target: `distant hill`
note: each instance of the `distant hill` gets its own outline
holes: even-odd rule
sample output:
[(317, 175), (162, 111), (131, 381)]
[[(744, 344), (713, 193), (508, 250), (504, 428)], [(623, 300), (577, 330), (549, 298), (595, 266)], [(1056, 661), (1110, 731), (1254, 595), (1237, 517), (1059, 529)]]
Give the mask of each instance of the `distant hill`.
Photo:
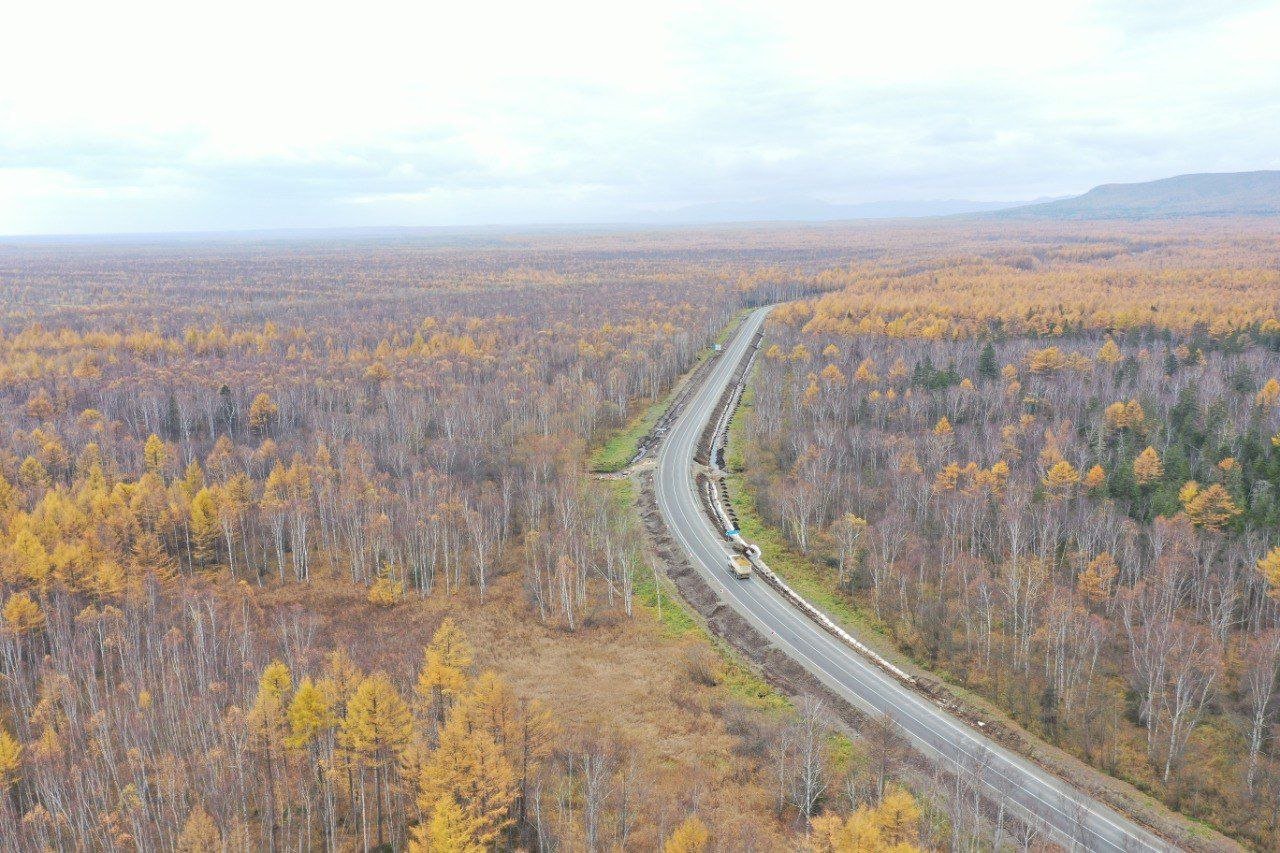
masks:
[(1252, 171), (1254, 172), (1188, 174), (1149, 182), (1101, 185), (1080, 196), (1045, 203), (1014, 207), (987, 215), (995, 218), (1073, 220), (1104, 219), (1159, 219), (1197, 216), (1238, 217), (1280, 216), (1280, 171)]
[(989, 212), (1009, 208), (1010, 202), (977, 201), (958, 199), (895, 200), (845, 204), (836, 204), (805, 198), (770, 198), (741, 202), (715, 202), (688, 206), (650, 214), (641, 221), (668, 224), (686, 224), (795, 221), (818, 222), (872, 219), (920, 218)]

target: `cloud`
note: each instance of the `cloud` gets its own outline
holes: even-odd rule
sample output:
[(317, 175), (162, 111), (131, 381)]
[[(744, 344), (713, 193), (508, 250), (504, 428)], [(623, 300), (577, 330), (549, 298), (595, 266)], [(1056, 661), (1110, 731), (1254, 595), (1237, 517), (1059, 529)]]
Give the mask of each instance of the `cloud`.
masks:
[(10, 31), (27, 34), (0, 55), (0, 233), (350, 225), (629, 220), (696, 205), (786, 199), (842, 204), (901, 199), (971, 198), (1011, 200), (1081, 191), (1096, 183), (1193, 171), (1280, 167), (1280, 65), (1273, 60), (1280, 10), (1275, 2), (1035, 4), (997, 0), (967, 4), (681, 3), (408, 4), (263, 4), (229, 0), (221, 4), (25, 4), (13, 13)]

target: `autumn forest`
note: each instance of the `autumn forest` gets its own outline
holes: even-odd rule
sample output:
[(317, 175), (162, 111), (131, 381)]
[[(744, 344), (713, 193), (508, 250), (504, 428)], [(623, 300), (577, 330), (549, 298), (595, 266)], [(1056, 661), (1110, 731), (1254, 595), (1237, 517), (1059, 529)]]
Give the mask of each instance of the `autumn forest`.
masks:
[(653, 231), (404, 233), (385, 237), (0, 243), (0, 848), (17, 850), (818, 851), (1041, 849), (1048, 841), (958, 775), (930, 765), (889, 727), (750, 661), (682, 599), (643, 517), (644, 464), (628, 465), (639, 440), (750, 307), (773, 305), (725, 454), (739, 514), (776, 537), (776, 562), (869, 643), (1068, 759), (1252, 849), (1280, 847), (1280, 245), (1265, 224), (1188, 221), (1174, 224), (957, 222)]

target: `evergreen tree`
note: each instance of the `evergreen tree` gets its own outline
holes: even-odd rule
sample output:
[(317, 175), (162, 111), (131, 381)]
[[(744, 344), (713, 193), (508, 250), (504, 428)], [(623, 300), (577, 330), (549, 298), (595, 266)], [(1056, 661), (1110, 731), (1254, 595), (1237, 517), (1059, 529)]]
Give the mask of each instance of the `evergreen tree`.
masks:
[(978, 375), (984, 379), (989, 380), (993, 380), (997, 378), (999, 374), (999, 366), (997, 362), (995, 348), (989, 339), (985, 343), (980, 353), (977, 366)]

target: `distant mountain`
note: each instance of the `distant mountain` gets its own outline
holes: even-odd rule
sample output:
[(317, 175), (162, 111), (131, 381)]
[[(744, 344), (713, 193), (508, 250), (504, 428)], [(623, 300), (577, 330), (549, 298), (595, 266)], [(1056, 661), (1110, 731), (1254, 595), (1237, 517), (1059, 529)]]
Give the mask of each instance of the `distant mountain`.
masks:
[(1254, 172), (1188, 174), (1149, 182), (1101, 185), (1080, 196), (1039, 204), (1020, 206), (989, 214), (993, 218), (1072, 220), (1108, 219), (1162, 219), (1199, 216), (1228, 217), (1259, 217), (1280, 215), (1280, 171), (1252, 171)]
[(803, 198), (799, 199), (764, 199), (742, 202), (714, 202), (651, 213), (644, 221), (668, 224), (695, 224), (741, 222), (819, 221), (913, 218), (979, 213), (1010, 208), (1011, 202), (988, 202), (953, 199), (882, 201), (848, 204), (835, 204)]

